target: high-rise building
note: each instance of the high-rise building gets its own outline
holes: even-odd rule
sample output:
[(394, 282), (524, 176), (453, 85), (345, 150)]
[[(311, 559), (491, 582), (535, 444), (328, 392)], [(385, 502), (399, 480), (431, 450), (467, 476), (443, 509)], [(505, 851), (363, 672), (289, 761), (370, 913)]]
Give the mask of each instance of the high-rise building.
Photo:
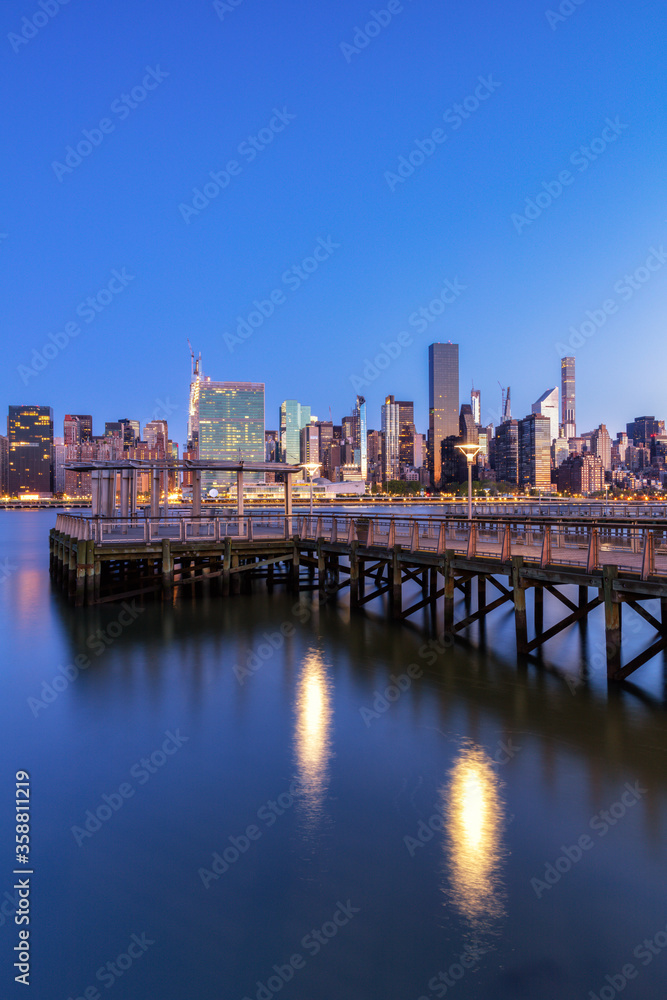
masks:
[(601, 459), (604, 470), (611, 470), (611, 438), (605, 425), (601, 424), (593, 433), (591, 437), (591, 442), (590, 451)]
[(531, 411), (535, 414), (541, 414), (549, 417), (551, 438), (550, 443), (554, 441), (558, 436), (559, 430), (559, 392), (557, 387), (545, 391), (536, 402), (532, 404)]
[(550, 415), (534, 412), (518, 422), (519, 470), (519, 485), (543, 491), (551, 490), (551, 436), (552, 424)]
[(51, 407), (34, 405), (28, 406), (10, 405), (8, 417), (8, 441), (9, 457), (8, 486), (10, 495), (31, 494), (50, 495), (53, 491), (53, 412)]
[(571, 455), (558, 467), (557, 480), (558, 490), (570, 492), (576, 494), (586, 494), (600, 492), (604, 487), (605, 478), (603, 464), (598, 456), (587, 453), (583, 455)]
[(0, 494), (5, 495), (8, 493), (9, 459), (9, 444), (8, 437), (4, 435), (0, 435)]
[(494, 461), (497, 480), (507, 482), (513, 485), (518, 484), (519, 472), (519, 456), (518, 423), (517, 419), (510, 419), (498, 425), (495, 432), (494, 443)]
[(399, 405), (394, 400), (393, 395), (388, 395), (381, 409), (381, 425), (383, 440), (384, 477), (386, 481), (399, 479), (400, 469), (399, 431), (400, 425)]
[(656, 420), (654, 416), (641, 416), (626, 425), (627, 433), (629, 441), (635, 445), (650, 445), (650, 440), (652, 436), (665, 435), (665, 422), (662, 420)]
[(319, 430), (317, 423), (312, 422), (301, 430), (300, 451), (300, 460), (302, 464), (320, 462), (320, 453)]
[(301, 461), (301, 430), (310, 424), (311, 416), (311, 407), (301, 404), (295, 400), (285, 400), (280, 407), (280, 440), (282, 460), (287, 463), (298, 465)]
[(429, 346), (429, 449), (430, 471), (434, 485), (438, 486), (441, 481), (441, 443), (447, 436), (458, 436), (459, 414), (459, 344), (445, 343), (434, 343)]
[(124, 418), (118, 421), (122, 429), (123, 441), (126, 446), (133, 446), (141, 439), (140, 426), (140, 422), (132, 419)]
[(72, 445), (76, 445), (92, 441), (92, 415), (75, 415), (66, 415), (64, 419), (64, 444), (67, 446)]
[(67, 449), (64, 443), (64, 438), (60, 437), (54, 438), (53, 453), (53, 493), (58, 494), (65, 493), (65, 484), (66, 474), (65, 465)]
[(473, 386), (471, 390), (471, 404), (474, 421), (476, 425), (481, 425), (481, 391)]
[(459, 435), (461, 444), (479, 444), (479, 439), (478, 426), (474, 419), (472, 406), (468, 404), (462, 404), (459, 417)]
[(150, 449), (156, 451), (161, 458), (167, 456), (168, 428), (166, 420), (155, 420), (147, 423), (144, 428), (144, 440)]
[[(242, 461), (263, 463), (265, 446), (265, 383), (243, 382), (215, 382), (199, 373), (196, 366), (191, 385), (188, 429), (189, 453), (196, 449), (198, 460), (205, 461), (237, 462)], [(222, 471), (202, 472), (202, 486), (206, 491), (235, 482), (235, 473)], [(247, 482), (263, 481), (263, 473), (246, 473)], [(153, 425), (165, 422), (153, 421)]]
[(354, 463), (359, 465), (363, 479), (366, 480), (368, 468), (367, 441), (367, 416), (366, 401), (364, 397), (357, 394), (353, 414), (353, 425), (352, 429), (353, 435), (354, 459)]
[(576, 437), (575, 377), (575, 357), (563, 357), (561, 361), (561, 422), (566, 438)]

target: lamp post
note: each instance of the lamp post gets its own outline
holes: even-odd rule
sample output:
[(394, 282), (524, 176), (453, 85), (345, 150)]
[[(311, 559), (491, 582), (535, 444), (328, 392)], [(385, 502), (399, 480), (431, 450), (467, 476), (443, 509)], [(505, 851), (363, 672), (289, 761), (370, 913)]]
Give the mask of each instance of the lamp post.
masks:
[(310, 483), (310, 516), (311, 522), (313, 515), (313, 477), (316, 471), (320, 468), (321, 464), (320, 462), (310, 462), (301, 464), (308, 474)]
[(480, 445), (470, 444), (463, 444), (455, 446), (465, 455), (467, 461), (468, 479), (468, 520), (472, 521), (472, 465), (474, 460), (480, 449)]

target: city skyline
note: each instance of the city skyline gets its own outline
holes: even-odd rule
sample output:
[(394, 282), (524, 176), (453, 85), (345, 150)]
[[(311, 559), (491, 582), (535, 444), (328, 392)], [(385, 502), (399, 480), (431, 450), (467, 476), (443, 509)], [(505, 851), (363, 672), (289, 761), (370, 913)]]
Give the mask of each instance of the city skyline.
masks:
[[(7, 165), (6, 191), (30, 184), (29, 211), (23, 199), (6, 199), (0, 217), (7, 343), (0, 395), (9, 404), (48, 399), (58, 424), (67, 411), (131, 413), (144, 423), (167, 401), (181, 441), (186, 421), (187, 336), (200, 349), (218, 380), (266, 382), (268, 414), (285, 398), (312, 399), (314, 410), (346, 412), (358, 393), (375, 415), (387, 394), (415, 400), (415, 423), (425, 428), (427, 403), (421, 355), (431, 341), (460, 343), (461, 382), (482, 389), (483, 423), (498, 406), (497, 382), (512, 386), (514, 410), (525, 414), (544, 387), (557, 384), (559, 358), (574, 355), (581, 389), (577, 424), (619, 427), (635, 413), (662, 410), (660, 369), (645, 362), (661, 352), (667, 222), (659, 168), (667, 142), (655, 123), (665, 82), (657, 67), (665, 7), (651, 0), (637, 12), (614, 0), (602, 12), (586, 5), (555, 26), (540, 10), (516, 2), (500, 9), (486, 1), (471, 9), (409, 4), (359, 52), (342, 51), (368, 12), (349, 0), (321, 13), (290, 2), (257, 21), (246, 4), (222, 18), (212, 3), (197, 6), (176, 23), (174, 4), (138, 12), (122, 0), (112, 10), (72, 12), (69, 6), (30, 39), (6, 44), (8, 126), (22, 155)], [(385, 344), (400, 349), (384, 373), (363, 375)], [(63, 61), (62, 52), (92, 46), (100, 58), (82, 65)], [(0, 17), (6, 40), (21, 27), (14, 7), (3, 4)], [(238, 41), (248, 31), (253, 39), (252, 73)], [(326, 371), (326, 388), (313, 394), (314, 374)], [(418, 70), (404, 58), (413, 45), (421, 53)], [(232, 81), (247, 78), (247, 85), (229, 102)], [(283, 17), (294, 17), (293, 31), (283, 32)], [(131, 15), (135, 27), (129, 39), (123, 26)], [(206, 116), (189, 113), (206, 102)], [(639, 74), (634, 52), (644, 53)], [(42, 78), (55, 83), (45, 94)]]

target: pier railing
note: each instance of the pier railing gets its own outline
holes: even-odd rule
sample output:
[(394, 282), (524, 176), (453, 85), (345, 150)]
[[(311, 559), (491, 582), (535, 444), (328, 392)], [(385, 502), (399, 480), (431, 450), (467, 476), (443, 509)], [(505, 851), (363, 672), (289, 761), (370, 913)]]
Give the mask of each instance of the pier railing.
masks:
[(357, 543), (362, 547), (441, 553), (448, 551), (471, 558), (484, 557), (509, 562), (513, 556), (522, 556), (526, 563), (583, 567), (590, 573), (609, 563), (621, 570), (640, 573), (644, 580), (653, 575), (667, 576), (667, 522), (650, 524), (627, 520), (492, 518), (476, 518), (471, 522), (462, 517), (394, 517), (387, 515), (321, 514), (314, 517), (266, 512), (239, 517), (230, 515), (193, 517), (184, 514), (158, 518), (142, 515), (131, 518), (96, 518), (65, 513), (57, 516), (56, 530), (72, 537), (93, 541), (100, 546), (149, 545), (168, 539), (173, 543), (204, 545), (223, 542), (227, 537), (239, 541), (288, 541), (296, 536), (305, 541), (336, 543)]

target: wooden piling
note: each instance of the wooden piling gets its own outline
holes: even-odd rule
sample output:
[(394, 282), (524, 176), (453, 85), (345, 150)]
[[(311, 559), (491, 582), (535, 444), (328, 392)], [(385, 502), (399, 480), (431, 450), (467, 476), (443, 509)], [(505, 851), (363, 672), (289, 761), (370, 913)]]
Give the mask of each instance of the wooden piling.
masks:
[(603, 590), (605, 613), (605, 634), (607, 669), (607, 677), (610, 681), (621, 667), (621, 631), (620, 604), (618, 598), (613, 589), (613, 583), (618, 574), (618, 567), (605, 564), (603, 568)]
[(521, 581), (520, 572), (523, 565), (523, 556), (512, 556), (512, 582), (515, 618), (516, 646), (518, 654), (525, 654), (527, 650), (527, 627), (526, 604), (526, 593)]
[(170, 539), (166, 538), (162, 540), (162, 587), (163, 591), (168, 593), (172, 590), (174, 582), (174, 566)]

